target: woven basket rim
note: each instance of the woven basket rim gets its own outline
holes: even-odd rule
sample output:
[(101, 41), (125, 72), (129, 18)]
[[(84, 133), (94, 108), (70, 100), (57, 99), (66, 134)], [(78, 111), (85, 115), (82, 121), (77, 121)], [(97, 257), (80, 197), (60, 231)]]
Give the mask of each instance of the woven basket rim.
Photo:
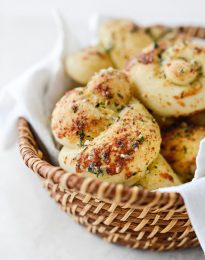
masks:
[[(97, 199), (113, 202), (126, 204), (135, 205), (139, 206), (139, 201), (141, 205), (146, 205), (150, 204), (150, 208), (158, 203), (158, 206), (163, 208), (172, 201), (174, 205), (182, 206), (184, 203), (183, 199), (179, 193), (175, 192), (170, 192), (150, 191), (136, 186), (130, 187), (120, 184), (109, 183), (91, 178), (65, 172), (61, 167), (54, 166), (46, 160), (42, 159), (42, 152), (39, 147), (34, 136), (30, 125), (26, 119), (21, 116), (18, 120), (18, 135), (19, 147), (20, 153), (24, 162), (30, 169), (38, 174), (41, 178), (52, 181), (55, 184), (59, 185), (62, 189), (67, 190), (71, 190), (74, 192), (79, 192), (96, 197)], [(157, 201), (154, 203), (152, 202)]]

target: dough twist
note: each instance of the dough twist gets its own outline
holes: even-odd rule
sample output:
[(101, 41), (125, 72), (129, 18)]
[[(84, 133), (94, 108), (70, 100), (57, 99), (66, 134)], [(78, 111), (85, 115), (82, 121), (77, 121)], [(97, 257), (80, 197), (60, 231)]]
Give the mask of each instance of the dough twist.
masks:
[(130, 79), (133, 84), (133, 89), (137, 97), (152, 111), (159, 116), (170, 117), (186, 116), (205, 109), (205, 47), (189, 41), (182, 41), (177, 43), (172, 47), (163, 50), (160, 45), (156, 47), (152, 46), (148, 48), (134, 58), (127, 67), (127, 72)]
[(145, 47), (146, 47), (154, 41), (151, 38), (146, 32), (144, 28), (138, 26), (133, 22), (129, 20), (117, 19), (115, 20), (110, 20), (104, 23), (100, 29), (99, 38), (100, 42), (104, 48), (110, 55), (112, 61), (113, 61), (115, 68), (124, 68), (124, 67), (128, 60), (132, 58), (136, 53), (140, 51)]
[(172, 167), (181, 178), (182, 181), (185, 182), (190, 181), (194, 176), (195, 171), (196, 167), (196, 158), (199, 148), (200, 141), (205, 137), (205, 127), (196, 126), (190, 125), (185, 124), (187, 123), (183, 123), (179, 125), (179, 126), (165, 132), (162, 136), (162, 153), (164, 157), (165, 157)]
[[(77, 88), (68, 92), (57, 104), (52, 116), (52, 130), (55, 138), (63, 147), (59, 155), (59, 162), (61, 167), (70, 172), (92, 177), (111, 182), (120, 183), (124, 183), (128, 185), (139, 184), (146, 174), (149, 166), (159, 157), (159, 153), (161, 141), (160, 131), (157, 123), (142, 104), (137, 99), (132, 98), (130, 85), (126, 74), (120, 71), (112, 69), (107, 69), (96, 73), (86, 87), (82, 88)], [(167, 179), (167, 176), (171, 176), (169, 180), (171, 185), (180, 183), (171, 169), (167, 174), (167, 167), (162, 166), (166, 174), (159, 175), (155, 178)], [(145, 187), (150, 187), (150, 184)]]

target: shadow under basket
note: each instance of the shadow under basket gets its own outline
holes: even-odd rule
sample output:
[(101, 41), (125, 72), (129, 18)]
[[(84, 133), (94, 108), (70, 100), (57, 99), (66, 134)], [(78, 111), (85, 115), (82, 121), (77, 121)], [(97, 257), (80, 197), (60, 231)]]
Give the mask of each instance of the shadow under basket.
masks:
[[(121, 184), (116, 184), (103, 182), (89, 178), (85, 178), (76, 174), (72, 174), (65, 172), (62, 168), (51, 165), (46, 159), (45, 155), (40, 149), (39, 143), (33, 134), (29, 123), (23, 118), (19, 118), (18, 123), (18, 127), (19, 147), (21, 155), (25, 163), (30, 169), (41, 177), (45, 187), (56, 202), (60, 204), (63, 210), (69, 214), (74, 220), (84, 226), (91, 232), (110, 242), (117, 243), (132, 248), (151, 249), (160, 251), (178, 249), (199, 246), (198, 240), (190, 222), (183, 199), (179, 193), (171, 192), (162, 193), (157, 191), (152, 192), (138, 187), (127, 187)], [(205, 37), (205, 29), (197, 27), (178, 27), (177, 30), (186, 33), (191, 36), (195, 36), (204, 39)]]

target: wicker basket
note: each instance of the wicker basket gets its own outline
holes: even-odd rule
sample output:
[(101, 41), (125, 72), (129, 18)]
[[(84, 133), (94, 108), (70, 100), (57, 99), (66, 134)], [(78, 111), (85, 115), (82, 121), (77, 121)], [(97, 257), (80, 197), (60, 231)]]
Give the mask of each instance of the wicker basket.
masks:
[[(44, 185), (51, 195), (61, 206), (63, 210), (73, 217), (73, 219), (84, 226), (91, 232), (111, 242), (120, 244), (128, 247), (135, 248), (161, 250), (167, 250), (191, 247), (197, 246), (199, 243), (191, 224), (185, 207), (183, 199), (180, 194), (172, 192), (171, 193), (151, 192), (138, 187), (127, 187), (120, 184), (114, 184), (103, 182), (89, 178), (85, 178), (79, 175), (66, 173), (63, 169), (51, 165), (46, 159), (45, 155), (39, 150), (39, 146), (34, 136), (28, 123), (23, 117), (18, 120), (19, 146), (20, 152), (25, 163), (32, 171), (36, 173), (42, 178)], [(178, 30), (185, 32), (189, 35), (205, 38), (205, 29), (196, 27), (179, 27)]]

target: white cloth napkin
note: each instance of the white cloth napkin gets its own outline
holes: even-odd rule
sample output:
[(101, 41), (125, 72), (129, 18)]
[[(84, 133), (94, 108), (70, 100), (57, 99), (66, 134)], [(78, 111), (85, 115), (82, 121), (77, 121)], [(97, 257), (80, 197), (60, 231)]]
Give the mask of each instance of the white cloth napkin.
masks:
[(5, 127), (1, 128), (0, 140), (1, 148), (6, 149), (14, 143), (17, 137), (16, 126), (17, 120), (20, 115), (27, 118), (29, 122), (47, 149), (49, 155), (54, 163), (57, 163), (57, 158), (58, 152), (53, 141), (50, 129), (50, 118), (52, 110), (55, 104), (65, 92), (67, 90), (72, 86), (72, 83), (65, 74), (64, 71), (63, 61), (64, 55), (69, 49), (74, 49), (70, 40), (68, 45), (68, 42), (66, 38), (69, 35), (65, 34), (66, 29), (65, 25), (61, 17), (54, 11), (54, 17), (58, 31), (58, 35), (54, 50), (46, 57), (27, 71), (21, 76), (13, 82), (3, 87), (0, 93), (0, 125)]
[[(15, 81), (3, 87), (0, 93), (0, 125), (4, 127), (1, 128), (0, 141), (0, 146), (3, 150), (8, 148), (14, 144), (17, 135), (16, 130), (16, 123), (19, 116), (27, 118), (38, 136), (46, 148), (53, 162), (57, 164), (57, 159), (58, 151), (53, 140), (50, 129), (50, 118), (51, 112), (55, 104), (64, 93), (67, 90), (72, 87), (72, 81), (64, 74), (63, 61), (65, 54), (77, 48), (81, 44), (72, 41), (73, 37), (72, 33), (67, 31), (64, 23), (62, 19), (59, 15), (55, 14), (55, 18), (58, 31), (58, 37), (55, 48), (50, 55), (31, 68)], [(205, 208), (204, 204), (205, 198), (205, 139), (201, 142), (197, 160), (197, 168), (194, 179), (192, 182), (178, 186), (160, 189), (160, 191), (175, 191), (180, 193), (184, 199), (191, 222), (202, 247), (205, 253)], [(96, 31), (101, 21), (107, 19), (104, 17), (99, 19), (99, 16), (96, 15), (91, 18), (90, 25), (90, 37), (92, 43), (96, 43)]]

